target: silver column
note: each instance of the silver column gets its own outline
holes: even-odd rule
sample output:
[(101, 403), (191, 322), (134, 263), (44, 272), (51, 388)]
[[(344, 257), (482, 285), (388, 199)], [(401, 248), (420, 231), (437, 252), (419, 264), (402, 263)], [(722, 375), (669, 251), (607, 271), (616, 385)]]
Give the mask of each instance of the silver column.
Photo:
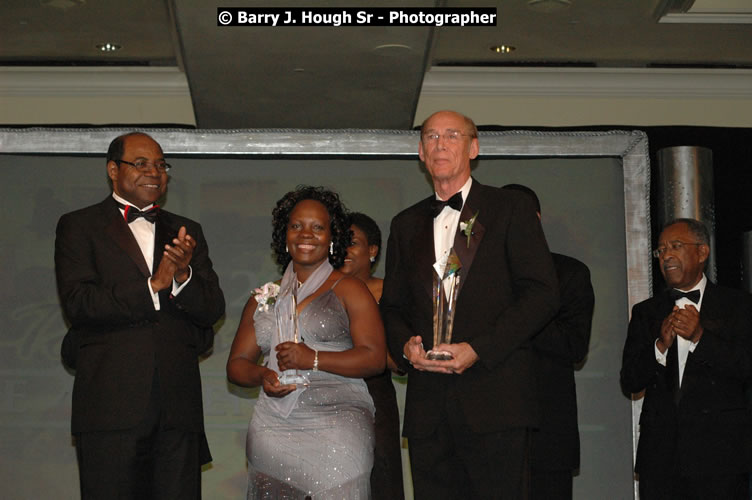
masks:
[(716, 273), (715, 256), (716, 252), (715, 237), (715, 219), (712, 150), (695, 146), (678, 146), (658, 150), (658, 174), (657, 213), (659, 227), (675, 218), (692, 218), (704, 222), (710, 233), (710, 259), (706, 267), (706, 273), (709, 279), (716, 282)]

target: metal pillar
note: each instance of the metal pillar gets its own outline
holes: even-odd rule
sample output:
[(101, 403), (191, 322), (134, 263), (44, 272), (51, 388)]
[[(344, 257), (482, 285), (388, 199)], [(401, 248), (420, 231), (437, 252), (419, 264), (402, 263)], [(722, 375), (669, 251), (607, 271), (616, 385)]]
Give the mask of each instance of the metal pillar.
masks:
[(691, 218), (699, 220), (705, 224), (710, 234), (710, 257), (706, 267), (706, 274), (710, 280), (716, 282), (716, 273), (715, 256), (716, 252), (715, 235), (715, 217), (713, 175), (713, 158), (711, 149), (694, 146), (678, 146), (658, 150), (658, 175), (657, 212), (659, 227), (675, 218)]

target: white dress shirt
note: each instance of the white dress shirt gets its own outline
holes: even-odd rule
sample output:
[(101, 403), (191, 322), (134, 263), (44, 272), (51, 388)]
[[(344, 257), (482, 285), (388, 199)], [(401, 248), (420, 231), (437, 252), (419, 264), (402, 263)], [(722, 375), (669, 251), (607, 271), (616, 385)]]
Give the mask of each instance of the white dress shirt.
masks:
[[(434, 245), (436, 261), (439, 262), (446, 259), (450, 253), (453, 246), (455, 236), (460, 220), (461, 210), (455, 210), (448, 206), (445, 206), (440, 214), (434, 218), (433, 230), (434, 236)], [(469, 178), (460, 190), (462, 194), (463, 204), (463, 208), (468, 196), (472, 182), (472, 177)], [(435, 193), (436, 199), (443, 201), (439, 196)]]
[[(693, 342), (677, 335), (674, 341), (677, 342), (677, 347), (679, 371), (679, 385), (681, 385), (686, 364), (689, 353), (694, 351), (699, 343)], [(707, 280), (706, 276), (703, 273), (703, 277), (697, 285), (689, 290), (679, 290), (683, 292), (690, 292), (696, 290), (700, 290), (700, 298), (697, 304), (684, 297), (679, 298), (675, 301), (675, 305), (682, 309), (689, 304), (693, 304), (699, 313), (704, 296)], [(665, 367), (667, 363), (667, 357), (668, 349), (665, 353), (661, 353), (657, 346), (657, 339), (655, 349), (656, 360)]]
[[(127, 224), (135, 238), (146, 262), (148, 268), (153, 275), (155, 236), (156, 225), (141, 217), (140, 217)], [(179, 285), (173, 278), (172, 296), (178, 295), (189, 281), (192, 274), (192, 271), (189, 265), (189, 276), (187, 280)], [(155, 310), (160, 310), (160, 304), (159, 295), (153, 291), (149, 277), (147, 280), (147, 286), (152, 298)], [(124, 205), (128, 205), (138, 209), (134, 205), (113, 192), (112, 195), (115, 200)], [(154, 205), (152, 204), (138, 210), (147, 211)], [(125, 216), (124, 208), (120, 208), (121, 215)]]
[[(437, 273), (441, 272), (442, 275), (453, 246), (456, 233), (460, 220), (461, 210), (456, 210), (446, 205), (439, 214), (434, 219), (433, 228), (436, 263), (434, 267)], [(472, 177), (469, 178), (460, 190), (463, 202), (463, 208), (468, 196), (472, 182)], [(447, 299), (449, 299), (450, 286), (446, 279), (444, 289)], [(443, 201), (439, 196), (435, 193), (436, 199)]]

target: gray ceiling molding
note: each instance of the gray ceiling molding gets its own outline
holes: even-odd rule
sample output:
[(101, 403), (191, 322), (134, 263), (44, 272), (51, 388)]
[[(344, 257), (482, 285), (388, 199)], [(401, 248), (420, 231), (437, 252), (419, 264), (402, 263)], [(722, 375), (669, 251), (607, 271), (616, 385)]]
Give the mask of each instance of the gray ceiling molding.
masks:
[(74, 67), (70, 66), (48, 67), (10, 67), (0, 67), (0, 96), (47, 96), (63, 98), (76, 97), (110, 96), (114, 97), (145, 96), (161, 97), (170, 96), (190, 96), (189, 89), (185, 75), (175, 67)]
[(658, 98), (752, 98), (752, 70), (720, 69), (596, 68), (499, 68), (477, 67), (433, 67), (427, 72), (423, 82), (422, 95), (509, 96), (513, 97), (526, 96), (627, 97)]
[(658, 23), (679, 24), (752, 24), (752, 14), (746, 13), (690, 13), (670, 13), (663, 16), (659, 19)]

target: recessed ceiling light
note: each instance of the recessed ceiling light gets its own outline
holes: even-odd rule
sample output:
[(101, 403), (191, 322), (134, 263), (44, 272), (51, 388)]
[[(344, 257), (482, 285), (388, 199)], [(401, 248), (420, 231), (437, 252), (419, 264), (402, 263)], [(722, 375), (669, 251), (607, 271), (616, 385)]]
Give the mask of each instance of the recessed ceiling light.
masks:
[(373, 48), (373, 52), (381, 56), (388, 57), (401, 57), (406, 54), (413, 50), (411, 47), (407, 45), (395, 43), (390, 44), (385, 44), (379, 45)]
[(516, 47), (508, 45), (499, 45), (490, 47), (490, 51), (502, 54), (506, 54), (516, 50)]
[(112, 43), (104, 43), (102, 44), (98, 44), (97, 43), (96, 48), (102, 52), (114, 52), (119, 50), (123, 47), (121, 45)]
[(70, 8), (81, 6), (85, 3), (85, 0), (44, 0), (40, 3), (44, 6), (55, 8), (62, 10), (66, 10)]
[(566, 9), (570, 7), (573, 2), (570, 0), (527, 0), (527, 4), (529, 8), (536, 11), (549, 13), (554, 12), (558, 12)]

